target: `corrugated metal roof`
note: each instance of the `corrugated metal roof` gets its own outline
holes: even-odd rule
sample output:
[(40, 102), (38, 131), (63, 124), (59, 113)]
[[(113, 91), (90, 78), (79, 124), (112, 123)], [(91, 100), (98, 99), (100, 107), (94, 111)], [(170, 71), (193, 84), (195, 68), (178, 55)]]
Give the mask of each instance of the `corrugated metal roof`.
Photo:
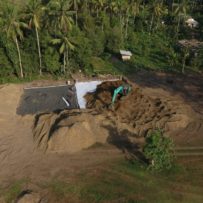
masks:
[(124, 50), (120, 50), (120, 53), (121, 55), (132, 56), (132, 53), (129, 51)]

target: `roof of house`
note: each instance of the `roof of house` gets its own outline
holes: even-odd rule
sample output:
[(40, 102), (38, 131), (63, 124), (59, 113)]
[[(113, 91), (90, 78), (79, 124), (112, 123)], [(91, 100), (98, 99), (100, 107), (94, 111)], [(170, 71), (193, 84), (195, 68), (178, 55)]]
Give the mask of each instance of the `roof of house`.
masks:
[(189, 24), (197, 26), (199, 23), (195, 20), (193, 18), (189, 18), (185, 21), (188, 25)]
[(128, 56), (132, 56), (132, 53), (129, 51), (124, 50), (120, 50), (120, 54), (123, 55)]

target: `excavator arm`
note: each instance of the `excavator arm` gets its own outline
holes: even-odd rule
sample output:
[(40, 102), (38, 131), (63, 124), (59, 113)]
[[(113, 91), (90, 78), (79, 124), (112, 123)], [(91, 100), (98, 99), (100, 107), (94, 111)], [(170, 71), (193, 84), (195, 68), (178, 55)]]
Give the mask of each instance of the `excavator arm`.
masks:
[(123, 94), (123, 86), (122, 86), (118, 87), (118, 88), (114, 90), (114, 93), (112, 99), (112, 106), (115, 102), (118, 94)]

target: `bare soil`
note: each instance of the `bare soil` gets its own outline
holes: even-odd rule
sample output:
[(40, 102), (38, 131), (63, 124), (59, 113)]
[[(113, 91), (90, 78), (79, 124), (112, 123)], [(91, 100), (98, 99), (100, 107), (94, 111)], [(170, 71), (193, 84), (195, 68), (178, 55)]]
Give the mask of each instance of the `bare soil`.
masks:
[[(200, 125), (202, 124), (198, 121), (198, 117), (199, 118), (189, 105), (184, 104), (179, 101), (174, 101), (169, 98), (159, 97), (151, 97), (143, 93), (142, 89), (137, 86), (133, 85), (131, 92), (126, 96), (118, 98), (113, 108), (112, 117), (115, 117), (115, 121), (117, 124), (124, 125), (126, 130), (129, 130), (130, 133), (135, 136), (145, 136), (151, 131), (155, 129), (161, 129), (165, 131), (168, 135), (173, 135), (178, 132), (182, 131), (188, 126), (196, 122)], [(111, 102), (113, 94), (113, 90), (117, 87), (122, 84), (122, 81), (117, 81), (115, 82), (105, 82), (98, 86), (97, 90), (93, 93), (89, 93), (86, 95), (87, 103), (87, 107), (91, 109), (97, 109), (101, 112), (106, 112), (110, 113), (111, 109)]]
[[(193, 76), (186, 78), (177, 76), (175, 80), (171, 75), (164, 74), (156, 75), (152, 73), (141, 73), (130, 78), (133, 85), (133, 90), (129, 95), (121, 99), (116, 103), (114, 111), (109, 109), (113, 88), (121, 83), (103, 83), (98, 89), (95, 95), (89, 95), (87, 107), (91, 108), (84, 111), (73, 110), (21, 117), (15, 114), (25, 85), (6, 85), (0, 86), (0, 166), (0, 181), (2, 185), (16, 179), (27, 178), (37, 182), (54, 178), (69, 179), (83, 169), (93, 168), (97, 165), (109, 160), (113, 160), (119, 157), (123, 156), (123, 151), (127, 157), (133, 155), (139, 156), (139, 143), (143, 143), (143, 138), (149, 130), (155, 127), (164, 128), (167, 134), (173, 137), (177, 145), (196, 146), (203, 146), (203, 112), (202, 93), (203, 88), (202, 77), (198, 76)], [(95, 148), (90, 147), (98, 142), (106, 144), (103, 147)]]

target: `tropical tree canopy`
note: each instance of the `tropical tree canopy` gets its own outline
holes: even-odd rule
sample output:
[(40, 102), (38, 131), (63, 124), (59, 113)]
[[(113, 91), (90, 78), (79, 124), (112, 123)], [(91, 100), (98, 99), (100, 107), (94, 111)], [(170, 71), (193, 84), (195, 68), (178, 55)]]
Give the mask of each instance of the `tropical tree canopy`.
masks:
[[(203, 1), (181, 0), (157, 0), (151, 1), (139, 0), (39, 0), (19, 1), (15, 4), (12, 0), (0, 2), (0, 24), (2, 29), (0, 31), (0, 55), (1, 65), (0, 82), (9, 77), (29, 77), (40, 74), (65, 75), (80, 69), (86, 74), (95, 74), (94, 69), (95, 57), (109, 68), (109, 74), (125, 74), (142, 68), (157, 70), (181, 72), (185, 74), (189, 71), (202, 71), (203, 67), (202, 51), (201, 47), (184, 50), (178, 45), (179, 40), (185, 39), (190, 40), (195, 39), (201, 43), (203, 36)], [(115, 62), (115, 58), (120, 61), (118, 54), (120, 49), (130, 50), (133, 54), (130, 64), (125, 64), (119, 65)], [(194, 20), (198, 26), (187, 26), (186, 20), (190, 18)]]

